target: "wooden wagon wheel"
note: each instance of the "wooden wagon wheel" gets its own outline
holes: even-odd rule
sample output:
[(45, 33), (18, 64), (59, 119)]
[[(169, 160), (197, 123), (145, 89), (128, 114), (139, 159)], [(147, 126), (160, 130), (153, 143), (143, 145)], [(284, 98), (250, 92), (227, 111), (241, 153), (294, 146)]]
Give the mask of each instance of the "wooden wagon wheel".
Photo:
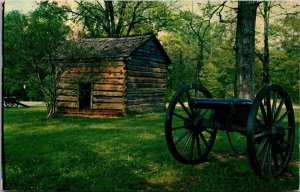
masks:
[(285, 90), (279, 85), (270, 85), (263, 88), (256, 97), (253, 103), (249, 114), (247, 126), (247, 148), (251, 166), (258, 175), (275, 176), (281, 175), (287, 167), (291, 158), (294, 143), (295, 131), (295, 122), (293, 109), (291, 101)]
[(210, 150), (211, 150), (215, 140), (217, 130), (200, 126), (203, 117), (209, 117), (214, 112), (211, 110), (196, 109), (190, 106), (190, 101), (194, 98), (212, 98), (212, 96), (208, 90), (202, 86), (194, 84), (190, 84), (181, 87), (176, 93), (173, 97), (170, 103), (166, 113), (165, 130), (165, 134), (168, 147), (171, 153), (175, 159), (182, 163), (187, 164), (195, 164), (203, 161), (208, 154)]
[(13, 103), (9, 101), (4, 101), (4, 105), (6, 108), (10, 108), (14, 107), (14, 103)]

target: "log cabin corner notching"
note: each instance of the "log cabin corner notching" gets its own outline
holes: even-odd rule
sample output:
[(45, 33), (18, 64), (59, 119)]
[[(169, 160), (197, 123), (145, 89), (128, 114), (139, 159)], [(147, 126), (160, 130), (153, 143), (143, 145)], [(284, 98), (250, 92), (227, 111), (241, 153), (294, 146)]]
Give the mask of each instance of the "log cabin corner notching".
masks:
[(104, 38), (82, 39), (80, 44), (85, 47), (92, 48), (88, 56), (81, 59), (65, 71), (61, 78), (59, 89), (61, 93), (58, 98), (58, 111), (71, 115), (94, 116), (116, 116), (134, 112), (143, 112), (157, 110), (165, 108), (165, 94), (166, 88), (167, 68), (171, 61), (160, 43), (154, 35), (146, 35), (141, 36), (118, 38)]

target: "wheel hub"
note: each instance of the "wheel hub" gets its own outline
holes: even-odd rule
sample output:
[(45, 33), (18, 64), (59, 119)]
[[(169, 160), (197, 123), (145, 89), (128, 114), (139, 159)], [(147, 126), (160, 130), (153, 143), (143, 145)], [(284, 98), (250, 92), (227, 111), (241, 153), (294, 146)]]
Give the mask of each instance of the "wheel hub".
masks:
[(196, 117), (191, 119), (189, 120), (191, 121), (185, 121), (184, 124), (187, 128), (195, 132), (196, 131), (198, 131), (202, 129), (202, 125), (201, 127), (202, 122), (202, 118), (198, 117)]
[(278, 140), (283, 138), (285, 133), (283, 129), (280, 125), (276, 124), (275, 124), (271, 127), (270, 134), (270, 139), (274, 141), (274, 140)]

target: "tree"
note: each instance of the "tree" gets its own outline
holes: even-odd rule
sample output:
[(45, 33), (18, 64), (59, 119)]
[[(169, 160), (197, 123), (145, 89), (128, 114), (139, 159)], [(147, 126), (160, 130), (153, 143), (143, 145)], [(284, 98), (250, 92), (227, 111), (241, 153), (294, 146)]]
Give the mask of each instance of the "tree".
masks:
[(23, 38), (24, 30), (28, 22), (27, 17), (19, 12), (17, 11), (12, 11), (5, 15), (4, 28), (4, 49), (5, 53), (3, 58), (4, 60), (4, 93), (7, 95), (13, 95), (19, 97), (20, 93), (23, 88), (23, 84), (27, 84), (29, 76), (29, 74), (24, 64), (25, 54), (25, 48), (23, 43), (21, 43)]
[(129, 2), (131, 1), (105, 1), (103, 2), (98, 0), (93, 2), (83, 1), (77, 2), (78, 6), (77, 10), (73, 11), (69, 8), (69, 12), (73, 13), (75, 22), (83, 24), (83, 30), (84, 36), (93, 37), (115, 37), (128, 36), (134, 34), (152, 33), (156, 33), (165, 27), (169, 21), (168, 16), (169, 11), (169, 7), (165, 3), (161, 2), (156, 2), (152, 1), (150, 2), (136, 1)]
[[(271, 2), (263, 1), (259, 7), (258, 16), (261, 16), (264, 28), (263, 33), (263, 47), (261, 50), (257, 49), (256, 53), (262, 65), (263, 77), (263, 83), (269, 83), (269, 82), (282, 84), (288, 91), (294, 101), (298, 101), (298, 97), (297, 74), (299, 74), (299, 68), (298, 64), (299, 56), (299, 35), (299, 20), (296, 19), (299, 14), (299, 5), (288, 4), (284, 4), (276, 2)], [(259, 62), (257, 67), (260, 67)], [(291, 69), (293, 70), (286, 70)]]
[(255, 30), (256, 14), (257, 10), (258, 2), (244, 1), (239, 1), (238, 4), (237, 25), (236, 38), (236, 66), (235, 81), (235, 85), (234, 89), (235, 97), (248, 98), (254, 98), (254, 92), (255, 78), (254, 74), (255, 54)]
[[(173, 22), (168, 25), (167, 30), (159, 36), (166, 50), (172, 61), (172, 63), (169, 67), (168, 78), (168, 96), (172, 95), (181, 83), (199, 82), (199, 78), (204, 86), (209, 87), (213, 95), (217, 97), (233, 97), (234, 67), (234, 54), (233, 50), (234, 34), (235, 27), (231, 25), (232, 18), (229, 18), (230, 14), (234, 10), (230, 9), (223, 10), (223, 6), (226, 4), (224, 3), (218, 3), (198, 4), (193, 8), (190, 6), (182, 8), (182, 4), (171, 16)], [(220, 15), (222, 10), (227, 11), (226, 17)], [(222, 16), (222, 23), (218, 20)]]
[(270, 51), (271, 56), (270, 60), (270, 76), (272, 76), (272, 82), (282, 84), (288, 92), (294, 102), (299, 102), (299, 89), (300, 83), (299, 76), (300, 68), (299, 70), (300, 46), (300, 20), (299, 13), (295, 14), (287, 14), (284, 18), (277, 20), (276, 24), (272, 26), (273, 30), (276, 30), (276, 36), (282, 37), (276, 43), (277, 46)]
[(193, 60), (196, 56), (194, 53), (194, 45), (190, 44), (186, 42), (186, 37), (180, 34), (173, 32), (169, 32), (160, 35), (160, 39), (165, 49), (172, 61), (172, 64), (168, 66), (167, 89), (167, 100), (170, 100), (173, 95), (178, 87), (183, 84), (193, 82), (194, 78), (195, 69), (195, 65)]
[(264, 45), (263, 52), (262, 54), (257, 51), (256, 50), (256, 54), (262, 63), (263, 65), (263, 83), (265, 84), (269, 84), (270, 80), (270, 74), (269, 70), (270, 60), (269, 41), (269, 30), (270, 14), (270, 10), (272, 6), (272, 2), (270, 1), (264, 1), (263, 4), (263, 10), (260, 10), (260, 12), (263, 18), (264, 27), (263, 38)]
[(212, 4), (208, 1), (205, 5), (199, 4), (198, 5), (200, 9), (200, 15), (197, 15), (191, 12), (187, 11), (181, 12), (181, 18), (186, 26), (187, 33), (190, 33), (193, 38), (197, 43), (198, 46), (197, 51), (197, 56), (196, 61), (197, 61), (195, 78), (194, 81), (196, 82), (200, 82), (200, 74), (204, 66), (204, 51), (210, 52), (210, 47), (209, 45), (212, 39), (216, 38), (219, 36), (221, 36), (224, 30), (223, 26), (212, 23), (212, 19), (221, 8), (224, 3), (220, 5), (218, 4)]
[[(184, 81), (192, 82), (200, 82), (200, 79), (203, 74), (203, 70), (206, 64), (208, 64), (212, 51), (212, 40), (221, 36), (225, 26), (214, 21), (214, 19), (218, 12), (220, 11), (223, 4), (209, 2), (205, 4), (198, 3), (196, 7), (198, 11), (182, 9), (178, 7), (177, 12), (171, 16), (173, 19), (173, 23), (166, 28), (170, 33), (172, 30), (172, 36), (178, 36), (176, 44), (179, 44), (178, 39), (181, 43), (180, 48), (175, 51), (176, 55), (174, 58), (171, 74), (173, 79), (172, 82), (178, 82), (177, 74), (181, 77), (185, 77)], [(166, 40), (166, 42), (174, 40), (171, 37)], [(188, 71), (183, 73), (189, 74), (187, 75), (182, 75), (181, 71)], [(171, 44), (167, 43), (167, 47)], [(170, 54), (174, 53), (173, 50)]]
[[(64, 11), (54, 3), (43, 2), (39, 4), (38, 8), (27, 16), (22, 15), (18, 12), (12, 12), (6, 15), (5, 22), (6, 27), (5, 30), (5, 47), (7, 52), (5, 55), (5, 74), (6, 72), (5, 84), (8, 85), (18, 82), (19, 83), (26, 80), (29, 85), (42, 93), (43, 99), (46, 104), (48, 114), (46, 118), (50, 118), (54, 117), (57, 104), (57, 99), (61, 91), (59, 91), (59, 84), (61, 76), (71, 63), (73, 61), (85, 52), (73, 42), (67, 39), (67, 36), (70, 31), (70, 27), (65, 24), (67, 18)], [(57, 58), (62, 57), (74, 58), (69, 63), (57, 64)]]

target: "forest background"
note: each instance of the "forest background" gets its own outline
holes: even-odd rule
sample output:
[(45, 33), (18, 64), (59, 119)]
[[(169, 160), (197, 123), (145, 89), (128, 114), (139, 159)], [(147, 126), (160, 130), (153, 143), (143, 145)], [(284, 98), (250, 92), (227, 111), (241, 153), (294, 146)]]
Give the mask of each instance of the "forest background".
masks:
[[(54, 57), (58, 54), (56, 48), (63, 45), (66, 52), (72, 50), (76, 56), (78, 50), (70, 49), (70, 42), (75, 42), (81, 38), (120, 37), (153, 33), (159, 39), (172, 61), (168, 71), (166, 101), (169, 101), (176, 90), (181, 84), (199, 81), (210, 90), (214, 97), (219, 97), (223, 98), (234, 97), (235, 76), (236, 70), (235, 42), (237, 9), (237, 2), (217, 1), (194, 2), (190, 1), (104, 1), (45, 1), (37, 2), (33, 9), (28, 12), (12, 10), (8, 1), (7, 4), (8, 10), (4, 14), (4, 95), (10, 95), (17, 96), (23, 100), (45, 100), (41, 83), (47, 88), (47, 75), (51, 69), (40, 62), (46, 55)], [(269, 1), (260, 3), (257, 10), (256, 23), (256, 31), (255, 92), (263, 86), (263, 57), (266, 53), (265, 45), (267, 37), (269, 59), (270, 83), (279, 83), (286, 88), (294, 103), (299, 103), (299, 52), (300, 42), (299, 33), (300, 29), (299, 4), (291, 1), (283, 2)], [(41, 82), (41, 75), (45, 81)]]

